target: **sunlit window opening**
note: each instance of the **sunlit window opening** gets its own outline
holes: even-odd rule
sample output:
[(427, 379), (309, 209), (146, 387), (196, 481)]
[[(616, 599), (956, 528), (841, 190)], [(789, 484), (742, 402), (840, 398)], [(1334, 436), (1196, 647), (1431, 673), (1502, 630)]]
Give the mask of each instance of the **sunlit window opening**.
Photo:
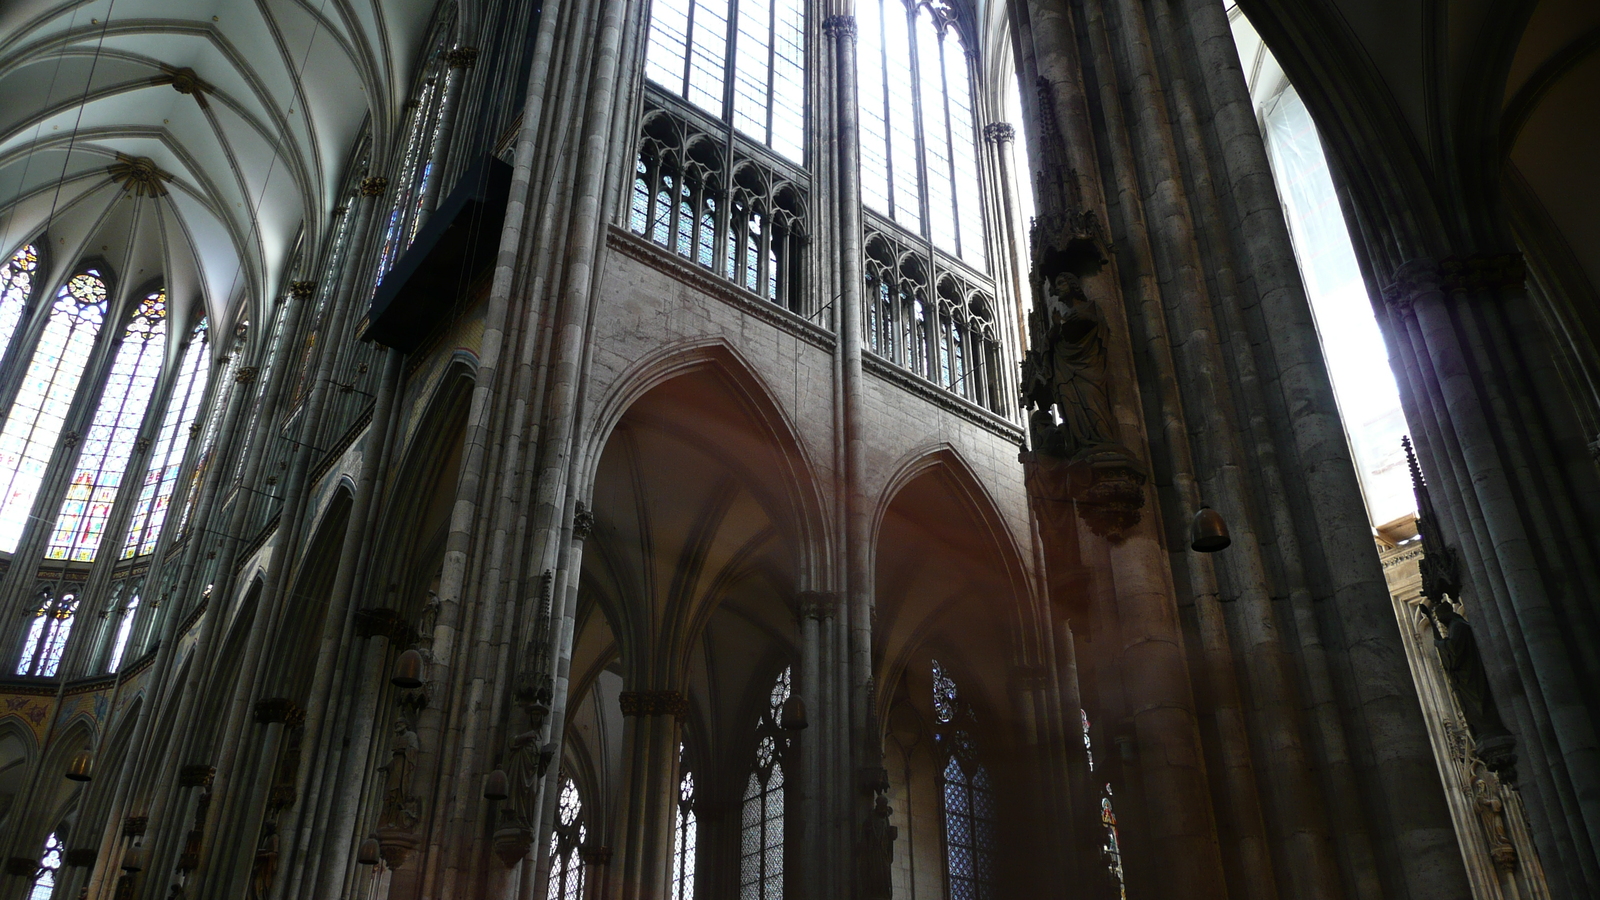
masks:
[(742, 135), (767, 146), (795, 164), (804, 163), (805, 105), (805, 8), (802, 0), (756, 0), (737, 3), (737, 26), (730, 29), (730, 0), (656, 0), (651, 6), (650, 34), (646, 54), (646, 77), (718, 119), (730, 122)]
[(60, 289), (51, 309), (49, 320), (37, 342), (20, 389), (0, 433), (0, 488), (0, 552), (15, 552), (59, 438), (107, 309), (107, 289), (97, 270), (91, 269), (73, 277)]
[(47, 838), (40, 858), (38, 871), (34, 878), (30, 889), (29, 900), (49, 900), (56, 885), (56, 877), (62, 867), (64, 847), (56, 833), (52, 832)]
[(563, 781), (559, 801), (556, 824), (551, 836), (550, 851), (551, 859), (547, 895), (547, 900), (581, 900), (583, 895), (584, 869), (580, 849), (586, 838), (586, 827), (581, 823), (582, 802), (575, 784), (570, 777)]
[[(692, 771), (684, 771), (680, 781), (678, 812), (674, 829), (673, 870), (671, 888), (671, 900), (694, 900), (694, 891), (697, 842), (697, 818), (694, 810), (695, 788), (694, 777)], [(680, 744), (680, 760), (684, 754)]]
[(36, 246), (29, 244), (16, 251), (0, 271), (0, 357), (3, 357), (22, 319), (31, 295), (39, 261)]
[(393, 185), (393, 201), (386, 226), (385, 236), (376, 271), (376, 282), (380, 282), (411, 243), (421, 223), (420, 212), (434, 168), (432, 157), (438, 131), (444, 74), (438, 71), (424, 80), (416, 98), (398, 177)]
[(932, 664), (936, 744), (944, 763), (939, 778), (941, 788), (949, 900), (990, 900), (998, 895), (994, 868), (996, 815), (994, 791), (986, 768), (980, 763), (976, 738), (976, 714), (971, 705), (961, 700), (956, 682), (936, 659)]
[(1358, 264), (1317, 130), (1303, 102), (1248, 21), (1236, 8), (1230, 10), (1235, 36), (1256, 103), (1273, 172), (1357, 470), (1372, 525), (1378, 528), (1415, 512), (1415, 504), (1401, 441), (1407, 429), (1388, 356)]
[[(970, 62), (951, 9), (922, 2), (907, 5), (900, 0), (867, 0), (859, 9), (859, 79), (862, 193), (866, 205), (914, 233), (931, 238), (934, 246), (981, 270), (987, 265), (978, 168), (978, 146)], [(928, 208), (923, 215), (922, 199), (925, 190)]]
[(784, 886), (785, 782), (783, 758), (787, 750), (787, 741), (779, 726), (782, 705), (791, 695), (791, 670), (786, 667), (778, 677), (769, 697), (769, 708), (763, 712), (757, 727), (755, 760), (743, 798), (741, 825), (741, 841), (740, 900), (782, 900)]
[(73, 626), (77, 603), (76, 593), (65, 593), (58, 596), (49, 588), (40, 592), (16, 670), (17, 675), (52, 677), (57, 673), (65, 646)]
[(120, 611), (116, 634), (107, 667), (107, 673), (114, 673), (118, 671), (128, 646), (140, 600), (139, 593), (134, 593)]
[(207, 384), (209, 369), (208, 324), (203, 318), (192, 332), (182, 358), (175, 383), (133, 514), (127, 539), (122, 554), (123, 559), (153, 553), (167, 514), (183, 459)]
[(92, 562), (104, 537), (104, 530), (131, 457), (165, 356), (166, 298), (163, 290), (145, 297), (129, 321), (94, 418), (83, 443), (76, 468), (46, 550), (46, 559)]

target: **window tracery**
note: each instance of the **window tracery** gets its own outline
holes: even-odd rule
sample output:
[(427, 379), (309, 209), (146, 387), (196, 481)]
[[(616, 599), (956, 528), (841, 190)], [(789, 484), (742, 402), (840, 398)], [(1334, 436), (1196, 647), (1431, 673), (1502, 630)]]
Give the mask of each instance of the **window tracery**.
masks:
[(935, 247), (982, 271), (987, 269), (982, 196), (978, 175), (978, 140), (970, 59), (952, 8), (942, 3), (869, 0), (860, 7), (858, 64), (862, 193), (865, 204), (907, 230), (930, 240)]
[(18, 249), (0, 270), (0, 357), (3, 357), (22, 319), (31, 296), (39, 264), (38, 250), (32, 243)]
[(782, 705), (791, 696), (791, 669), (786, 667), (779, 675), (769, 695), (769, 705), (760, 718), (756, 731), (756, 754), (743, 799), (741, 826), (741, 843), (740, 900), (781, 900), (784, 892), (785, 781), (784, 760), (789, 748), (788, 739), (779, 726)]
[(34, 347), (21, 387), (0, 433), (0, 527), (0, 552), (15, 552), (55, 448), (65, 425), (65, 420), (106, 313), (108, 290), (97, 269), (86, 269), (61, 287), (51, 307), (50, 317)]
[(909, 370), (966, 399), (995, 412), (1001, 412), (1002, 378), (993, 296), (983, 285), (955, 270), (935, 274), (929, 257), (887, 231), (870, 231), (866, 241), (866, 314), (867, 346), (875, 355)]
[[(1112, 785), (1108, 782), (1103, 785), (1099, 815), (1100, 822), (1106, 836), (1101, 848), (1109, 874), (1114, 880), (1122, 900), (1126, 900), (1126, 888), (1116, 816), (1114, 811)], [(1090, 771), (1095, 770), (1090, 729), (1090, 721), (1085, 710), (1080, 710), (1084, 746)]]
[(392, 183), (392, 200), (373, 284), (378, 284), (412, 242), (421, 223), (420, 211), (436, 166), (433, 158), (442, 119), (441, 115), (447, 71), (443, 63), (447, 34), (442, 29), (435, 34), (433, 48), (428, 58), (433, 59), (432, 70), (422, 81), (414, 99), (407, 104), (411, 112), (396, 178)]
[(143, 298), (126, 326), (110, 372), (45, 551), (48, 559), (92, 562), (97, 554), (123, 478), (130, 461), (165, 356), (166, 296), (162, 289)]
[(685, 100), (795, 164), (804, 163), (805, 123), (805, 5), (803, 0), (746, 0), (732, 5), (729, 0), (658, 0), (652, 6), (645, 69), (646, 77), (679, 99)]
[(803, 294), (800, 263), (805, 243), (806, 191), (798, 173), (788, 172), (734, 148), (731, 169), (727, 164), (727, 143), (689, 116), (672, 113), (655, 97), (647, 97), (628, 218), (631, 230), (755, 294), (799, 313)]
[(65, 848), (55, 832), (51, 832), (47, 838), (40, 857), (38, 871), (34, 877), (29, 891), (29, 900), (49, 900), (56, 884), (56, 878), (61, 868)]
[(936, 745), (944, 755), (944, 766), (940, 774), (949, 897), (953, 900), (989, 900), (997, 895), (994, 866), (996, 813), (994, 792), (987, 769), (980, 763), (976, 739), (976, 715), (971, 705), (961, 700), (956, 682), (938, 660), (932, 662)]
[(175, 384), (165, 412), (152, 457), (138, 497), (122, 554), (123, 560), (154, 552), (168, 511), (190, 435), (206, 390), (209, 371), (209, 330), (207, 320), (203, 318), (193, 330), (181, 361)]
[[(698, 825), (694, 807), (695, 799), (695, 784), (693, 771), (684, 771), (680, 781), (678, 808), (674, 834), (671, 900), (693, 900), (694, 894)], [(683, 757), (683, 750), (680, 744), (680, 761)]]
[(583, 893), (584, 871), (580, 851), (586, 838), (586, 829), (581, 820), (582, 802), (577, 787), (571, 778), (565, 778), (562, 784), (555, 826), (552, 832), (549, 854), (551, 858), (547, 896), (547, 900), (581, 900)]
[(68, 592), (57, 595), (53, 588), (46, 586), (40, 590), (24, 644), (16, 669), (18, 675), (52, 677), (57, 674), (67, 640), (73, 627), (77, 604), (77, 594)]

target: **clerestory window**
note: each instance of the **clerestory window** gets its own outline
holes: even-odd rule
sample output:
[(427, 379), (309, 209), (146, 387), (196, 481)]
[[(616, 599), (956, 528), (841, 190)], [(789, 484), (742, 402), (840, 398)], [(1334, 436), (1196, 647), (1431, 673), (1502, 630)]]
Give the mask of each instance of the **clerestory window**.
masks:
[(166, 296), (163, 289), (144, 297), (126, 326), (111, 371), (83, 443), (75, 470), (44, 553), (47, 559), (93, 562), (97, 554), (124, 475), (132, 458), (138, 436), (164, 359), (166, 344)]
[(19, 325), (22, 321), (31, 296), (39, 264), (38, 250), (34, 245), (29, 244), (16, 251), (0, 270), (0, 356), (4, 356)]
[(931, 240), (934, 247), (982, 271), (988, 267), (979, 176), (977, 119), (974, 112), (972, 60), (963, 42), (954, 11), (942, 4), (896, 0), (865, 0), (858, 6), (858, 92), (860, 107), (861, 178), (864, 204), (907, 230)]
[(208, 322), (203, 318), (192, 331), (181, 361), (174, 387), (166, 408), (162, 423), (134, 511), (122, 555), (124, 559), (145, 555), (154, 551), (170, 506), (181, 466), (207, 385), (209, 373)]
[(49, 318), (34, 348), (19, 392), (0, 431), (0, 533), (0, 552), (15, 552), (44, 479), (52, 455), (63, 432), (67, 416), (107, 311), (108, 295), (106, 284), (96, 269), (86, 269), (61, 287), (50, 309)]
[(15, 672), (19, 675), (49, 677), (56, 675), (73, 625), (78, 599), (75, 593), (58, 594), (48, 586), (39, 592), (22, 651)]

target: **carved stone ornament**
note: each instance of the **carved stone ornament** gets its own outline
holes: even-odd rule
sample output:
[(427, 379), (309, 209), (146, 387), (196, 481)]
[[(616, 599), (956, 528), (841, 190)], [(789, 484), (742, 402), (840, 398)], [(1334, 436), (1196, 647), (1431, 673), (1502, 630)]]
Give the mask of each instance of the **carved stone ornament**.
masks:
[(1397, 268), (1391, 283), (1382, 289), (1382, 296), (1386, 303), (1401, 312), (1409, 312), (1417, 299), (1427, 294), (1439, 292), (1449, 294), (1501, 288), (1519, 288), (1525, 283), (1526, 267), (1521, 253), (1481, 253), (1437, 259), (1421, 258), (1407, 261)]
[(311, 280), (299, 280), (290, 282), (289, 289), (289, 295), (291, 299), (303, 301), (311, 299), (314, 295), (316, 286), (316, 282)]
[(353, 629), (357, 637), (366, 638), (382, 635), (388, 638), (390, 642), (400, 646), (407, 646), (416, 639), (415, 631), (408, 625), (400, 614), (392, 608), (363, 608), (354, 614)]
[(803, 619), (813, 619), (817, 620), (835, 618), (840, 604), (839, 595), (835, 592), (817, 591), (802, 591), (798, 595), (799, 616)]
[(253, 382), (259, 373), (258, 367), (250, 366), (246, 366), (238, 369), (235, 375), (235, 382), (241, 384), (247, 384)]
[(134, 157), (118, 152), (116, 155), (117, 161), (106, 168), (112, 180), (122, 185), (125, 191), (139, 197), (158, 197), (167, 195), (168, 191), (164, 183), (173, 181), (174, 176), (158, 167), (153, 160), (147, 157)]
[(585, 846), (580, 849), (580, 856), (584, 863), (593, 866), (603, 866), (609, 864), (613, 856), (613, 849), (608, 846)]
[(63, 444), (69, 448), (76, 446), (82, 436), (76, 431), (67, 431), (61, 438)]
[(493, 845), (496, 854), (508, 869), (515, 867), (527, 854), (532, 845), (532, 830), (516, 825), (509, 825), (497, 829), (493, 836)]
[(163, 74), (151, 78), (150, 83), (154, 85), (171, 85), (176, 92), (193, 97), (202, 109), (209, 108), (207, 94), (214, 93), (215, 88), (200, 78), (194, 69), (187, 67), (176, 68), (162, 63), (159, 67)]
[(458, 46), (448, 51), (443, 55), (449, 68), (456, 69), (469, 69), (474, 67), (479, 54), (478, 48), (469, 46)]
[(1015, 129), (1011, 124), (1003, 122), (994, 122), (985, 126), (983, 130), (985, 139), (991, 143), (1002, 144), (1014, 141), (1015, 137)]
[(582, 501), (578, 501), (575, 505), (573, 520), (573, 538), (580, 543), (586, 541), (592, 532), (595, 522), (594, 514)]
[(122, 834), (126, 837), (137, 837), (145, 834), (148, 824), (148, 816), (130, 816), (125, 818), (122, 827)]
[(39, 869), (37, 861), (31, 858), (19, 857), (12, 857), (6, 859), (5, 870), (6, 874), (19, 877), (32, 878), (38, 873)]
[(85, 868), (93, 868), (97, 860), (97, 849), (92, 848), (75, 848), (67, 849), (63, 858), (66, 865), (70, 867)]
[(190, 764), (182, 766), (179, 773), (179, 783), (181, 787), (210, 787), (215, 774), (215, 768), (206, 764)]
[(254, 711), (254, 720), (259, 724), (286, 723), (295, 708), (294, 702), (286, 698), (270, 698), (257, 701)]
[(823, 20), (823, 28), (824, 34), (835, 37), (844, 37), (854, 41), (857, 36), (857, 29), (855, 17), (851, 15), (830, 15)]
[(387, 179), (382, 176), (369, 176), (362, 179), (359, 185), (359, 195), (366, 197), (377, 197), (382, 195), (386, 189), (388, 184)]
[(880, 793), (875, 798), (873, 807), (868, 813), (858, 842), (857, 855), (860, 895), (867, 900), (890, 900), (893, 894), (891, 873), (894, 854), (894, 843), (898, 835), (898, 828), (890, 823), (892, 810), (886, 797)]
[(667, 715), (681, 718), (687, 715), (689, 707), (687, 699), (681, 692), (674, 690), (661, 690), (659, 691), (623, 691), (619, 697), (619, 705), (624, 716), (658, 716)]

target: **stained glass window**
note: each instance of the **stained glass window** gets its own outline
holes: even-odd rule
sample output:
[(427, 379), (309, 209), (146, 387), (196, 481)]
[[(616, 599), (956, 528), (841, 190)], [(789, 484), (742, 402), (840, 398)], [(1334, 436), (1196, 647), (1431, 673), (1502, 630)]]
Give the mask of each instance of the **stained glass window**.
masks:
[(551, 860), (547, 896), (547, 900), (582, 900), (584, 871), (580, 848), (586, 839), (586, 829), (581, 821), (582, 803), (577, 787), (571, 778), (566, 778), (562, 784), (555, 827), (551, 837), (550, 852)]
[(29, 900), (49, 900), (56, 884), (56, 877), (62, 865), (65, 847), (53, 831), (47, 838), (39, 862), (39, 866), (30, 889)]
[[(1105, 833), (1105, 840), (1101, 847), (1109, 875), (1114, 881), (1119, 893), (1120, 900), (1126, 900), (1126, 887), (1116, 818), (1112, 801), (1113, 791), (1110, 783), (1105, 783), (1102, 794), (1100, 812), (1100, 821)], [(1084, 746), (1088, 757), (1090, 771), (1094, 769), (1090, 731), (1090, 721), (1085, 710), (1080, 710)]]
[(791, 695), (791, 670), (786, 667), (778, 677), (769, 695), (769, 706), (763, 713), (757, 727), (755, 763), (748, 780), (742, 806), (740, 900), (782, 900), (784, 887), (785, 779), (783, 761), (788, 749), (787, 739), (778, 725), (783, 704)]
[(128, 646), (140, 600), (139, 594), (135, 592), (119, 612), (117, 630), (106, 670), (108, 674), (117, 672)]
[(432, 155), (439, 120), (442, 74), (436, 73), (424, 80), (416, 100), (398, 173), (393, 186), (393, 202), (388, 219), (374, 283), (379, 283), (410, 244), (420, 224), (419, 212), (433, 169)]
[(106, 312), (107, 289), (97, 270), (90, 269), (70, 279), (60, 290), (51, 308), (50, 317), (36, 344), (19, 391), (0, 434), (0, 528), (0, 552), (12, 553), (16, 550), (53, 453), (64, 428), (66, 418)]
[(16, 670), (16, 674), (44, 677), (52, 677), (57, 673), (65, 646), (73, 625), (78, 599), (74, 593), (64, 593), (58, 597), (53, 590), (47, 588), (39, 594)]
[[(685, 771), (680, 781), (679, 800), (674, 835), (673, 864), (671, 900), (693, 900), (694, 891), (697, 842), (697, 820), (694, 808), (695, 792), (694, 777), (692, 771)], [(680, 744), (680, 761), (683, 757), (683, 750)]]
[(803, 163), (805, 110), (804, 0), (740, 0), (733, 25), (729, 0), (656, 0), (652, 5), (650, 35), (646, 53), (646, 75), (650, 80), (732, 126), (746, 136), (769, 147), (794, 163)]
[(996, 810), (994, 793), (989, 774), (980, 761), (975, 737), (976, 715), (971, 705), (962, 701), (955, 680), (936, 659), (932, 664), (936, 745), (944, 755), (944, 767), (940, 774), (942, 796), (949, 900), (989, 900), (997, 895), (994, 867)]
[(125, 559), (154, 552), (167, 514), (183, 459), (206, 387), (209, 373), (208, 322), (203, 318), (192, 332), (180, 364), (176, 382), (169, 400), (155, 446), (133, 514), (129, 532), (122, 554)]
[(38, 252), (34, 245), (29, 244), (18, 250), (0, 269), (0, 356), (3, 356), (23, 317), (27, 303), (30, 298), (39, 263)]
[(910, 231), (931, 239), (936, 247), (982, 270), (987, 265), (978, 170), (978, 139), (969, 59), (950, 7), (922, 2), (908, 4), (899, 0), (865, 0), (858, 8), (860, 41), (858, 55), (862, 192), (865, 204)]
[(133, 451), (165, 355), (166, 297), (163, 290), (144, 298), (127, 325), (95, 415), (83, 443), (78, 462), (45, 553), (47, 559), (93, 562), (104, 537), (104, 530)]

